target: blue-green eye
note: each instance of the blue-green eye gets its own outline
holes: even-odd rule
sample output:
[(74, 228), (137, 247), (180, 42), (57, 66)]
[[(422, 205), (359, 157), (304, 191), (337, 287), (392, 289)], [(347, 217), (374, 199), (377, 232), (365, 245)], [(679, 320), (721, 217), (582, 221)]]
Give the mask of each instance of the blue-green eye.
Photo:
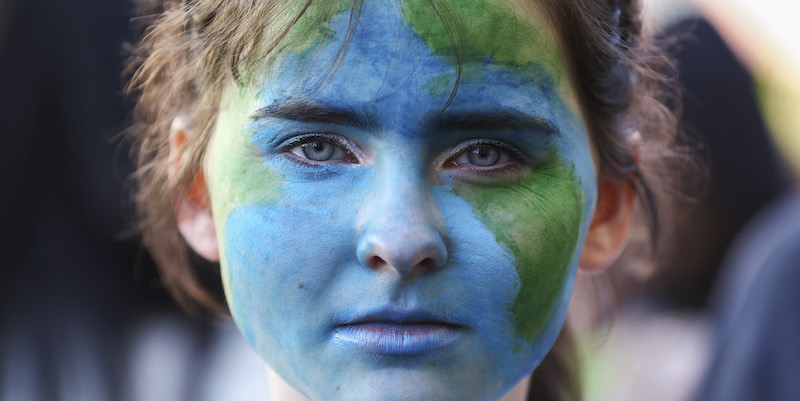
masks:
[(303, 156), (311, 160), (318, 161), (329, 161), (334, 155), (338, 147), (330, 142), (324, 141), (310, 141), (299, 146)]
[(495, 166), (507, 162), (511, 159), (510, 155), (506, 152), (494, 146), (486, 144), (477, 144), (470, 147), (452, 159), (452, 164), (459, 166), (470, 165), (476, 167), (483, 168)]
[(320, 163), (325, 163), (329, 164), (336, 163), (352, 163), (357, 164), (358, 160), (350, 151), (346, 150), (339, 144), (332, 140), (321, 137), (311, 137), (296, 143), (287, 151), (304, 162), (309, 162), (313, 164)]
[(498, 150), (488, 146), (478, 146), (471, 149), (466, 153), (468, 161), (473, 165), (486, 167), (495, 165), (500, 159), (500, 153)]

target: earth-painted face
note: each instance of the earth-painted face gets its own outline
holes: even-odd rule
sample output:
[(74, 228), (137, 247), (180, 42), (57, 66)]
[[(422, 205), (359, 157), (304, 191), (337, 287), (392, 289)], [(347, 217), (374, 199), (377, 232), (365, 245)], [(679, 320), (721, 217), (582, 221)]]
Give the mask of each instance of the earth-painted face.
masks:
[(504, 396), (541, 361), (552, 345), (563, 323), (582, 242), (595, 204), (597, 182), (586, 130), (570, 100), (572, 96), (553, 36), (535, 11), (487, 0), (447, 1), (453, 20), (460, 23), (462, 73), (456, 96), (443, 112), (457, 76), (449, 34), (426, 0), (367, 0), (346, 51), (342, 52), (351, 12), (312, 6), (293, 31), (279, 55), (248, 88), (231, 88), (221, 107), (206, 172), (220, 247), (223, 278), (232, 315), (249, 342), (287, 382), (311, 399), (414, 400), (491, 400)]

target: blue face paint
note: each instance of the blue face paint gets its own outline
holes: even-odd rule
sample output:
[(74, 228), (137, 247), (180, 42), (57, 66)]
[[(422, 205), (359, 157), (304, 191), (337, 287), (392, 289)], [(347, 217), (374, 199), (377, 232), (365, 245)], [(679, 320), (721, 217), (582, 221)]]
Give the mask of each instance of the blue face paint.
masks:
[(209, 188), (220, 240), (222, 272), (233, 317), (249, 342), (288, 383), (313, 400), (496, 399), (509, 391), (541, 361), (557, 336), (564, 319), (580, 247), (596, 197), (596, 182), (585, 127), (562, 99), (564, 85), (550, 64), (498, 65), (488, 56), (465, 60), (469, 70), (449, 108), (441, 112), (456, 76), (453, 63), (435, 51), (406, 20), (402, 4), (367, 0), (346, 55), (330, 78), (315, 81), (313, 73), (332, 64), (341, 46), (350, 14), (337, 14), (325, 25), (326, 39), (318, 49), (284, 50), (255, 90), (232, 90), (221, 108), (209, 165)]

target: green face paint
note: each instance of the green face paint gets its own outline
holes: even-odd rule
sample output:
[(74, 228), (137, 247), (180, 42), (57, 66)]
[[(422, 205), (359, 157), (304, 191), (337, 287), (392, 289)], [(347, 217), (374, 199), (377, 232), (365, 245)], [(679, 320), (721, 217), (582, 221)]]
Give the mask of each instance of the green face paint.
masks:
[(279, 53), (287, 49), (299, 53), (304, 53), (313, 49), (317, 49), (328, 42), (337, 32), (328, 27), (327, 22), (335, 15), (352, 9), (353, 1), (330, 0), (328, 1), (314, 1), (304, 12), (305, 1), (291, 1), (289, 6), (282, 14), (281, 21), (276, 25), (282, 28), (287, 26), (302, 12), (300, 17), (287, 33), (279, 48)]
[[(580, 189), (572, 170), (561, 161), (554, 151), (532, 171), (508, 187), (459, 185), (455, 190), (473, 205), (476, 213), (495, 234), (498, 241), (506, 246), (515, 257), (521, 284), (519, 292), (511, 308), (518, 336), (531, 343), (543, 329), (553, 311), (566, 278), (578, 243), (584, 206)], [(459, 43), (463, 45), (464, 73), (467, 79), (473, 79), (485, 66), (469, 61), (485, 61), (518, 68), (536, 81), (544, 75), (557, 81), (564, 72), (558, 50), (540, 26), (532, 25), (518, 14), (510, 5), (488, 0), (445, 1), (444, 5), (455, 21), (442, 21), (443, 12), (433, 14), (428, 0), (405, 0), (403, 10), (404, 18), (423, 39), (431, 51), (453, 62), (454, 51), (452, 38), (453, 26), (469, 27), (455, 31), (464, 35)], [(431, 94), (442, 95), (447, 81), (440, 77), (430, 81)], [(546, 68), (523, 68), (534, 64)], [(447, 22), (456, 23), (448, 28)]]
[(584, 206), (579, 184), (571, 169), (557, 156), (556, 152), (552, 152), (527, 173), (513, 182), (500, 185), (476, 185), (461, 183), (455, 187), (455, 191), (472, 205), (476, 214), (495, 235), (498, 242), (506, 246), (515, 259), (520, 281), (520, 289), (511, 307), (515, 320), (517, 335), (529, 342), (534, 341), (547, 322), (558, 301), (578, 243)]
[(432, 78), (427, 82), (425, 86), (428, 90), (428, 93), (433, 97), (444, 97), (450, 93), (454, 84), (455, 80), (453, 76), (449, 74), (445, 74)]
[(453, 34), (461, 34), (461, 39), (455, 43), (463, 45), (464, 73), (468, 78), (480, 67), (469, 63), (471, 61), (484, 61), (489, 60), (496, 64), (519, 67), (534, 63), (547, 66), (551, 73), (557, 78), (563, 71), (558, 50), (555, 43), (548, 41), (549, 35), (542, 31), (541, 27), (533, 25), (519, 15), (519, 10), (512, 9), (512, 5), (490, 0), (448, 0), (443, 2), (438, 14), (431, 11), (430, 1), (424, 0), (404, 0), (403, 15), (408, 24), (421, 36), (432, 52), (454, 62)]
[[(257, 99), (249, 91), (232, 87), (225, 95), (218, 117), (212, 142), (209, 146), (213, 149), (208, 162), (207, 180), (213, 214), (219, 243), (225, 245), (226, 222), (229, 215), (238, 206), (252, 204), (269, 204), (274, 202), (281, 190), (280, 175), (265, 166), (262, 157), (251, 141), (253, 130), (250, 115), (256, 109)], [(223, 284), (228, 295), (229, 272), (226, 246), (219, 246)]]

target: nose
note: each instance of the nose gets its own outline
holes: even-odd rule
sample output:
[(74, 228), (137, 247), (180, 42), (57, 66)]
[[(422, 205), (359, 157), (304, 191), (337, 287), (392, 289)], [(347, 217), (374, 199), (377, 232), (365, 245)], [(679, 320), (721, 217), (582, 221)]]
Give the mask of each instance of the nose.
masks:
[(406, 277), (418, 276), (441, 269), (447, 262), (448, 255), (442, 231), (437, 223), (441, 220), (438, 209), (430, 194), (426, 194), (422, 185), (411, 184), (383, 192), (367, 210), (368, 215), (361, 236), (357, 245), (357, 256), (362, 265), (380, 272), (394, 273)]

